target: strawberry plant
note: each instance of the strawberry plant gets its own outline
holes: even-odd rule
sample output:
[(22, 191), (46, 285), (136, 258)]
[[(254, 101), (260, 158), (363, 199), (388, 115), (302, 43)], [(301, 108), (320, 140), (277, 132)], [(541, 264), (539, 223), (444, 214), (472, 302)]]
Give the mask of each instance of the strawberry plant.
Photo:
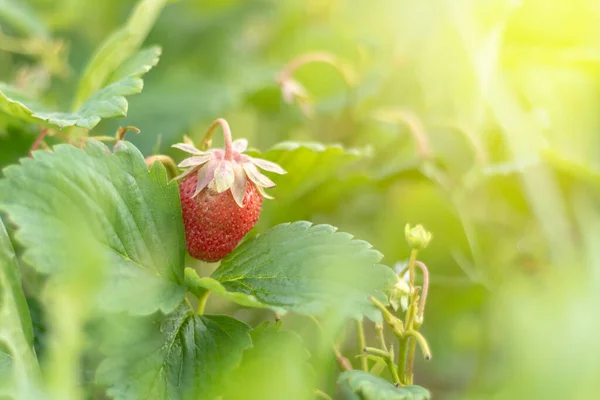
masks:
[(227, 0), (0, 0), (0, 399), (289, 399), (587, 399), (597, 397), (597, 313), (600, 259), (594, 240), (600, 235), (598, 141), (597, 24), (600, 8), (588, 1), (489, 0), (482, 1)]
[[(427, 293), (427, 277), (422, 287), (415, 284), (415, 265), (428, 276), (426, 267), (416, 259), (417, 250), (426, 247), (429, 233), (407, 227), (407, 239), (414, 249), (407, 267), (409, 281), (380, 263), (382, 255), (369, 244), (326, 224), (296, 221), (277, 224), (261, 233), (249, 234), (259, 218), (264, 198), (273, 199), (265, 190), (277, 184), (261, 172), (286, 174), (282, 167), (265, 156), (245, 154), (249, 142), (241, 137), (234, 140), (228, 122), (221, 118), (214, 120), (197, 148), (189, 138), (172, 146), (191, 155), (177, 165), (184, 172), (174, 177), (175, 162), (165, 154), (145, 157), (124, 135), (135, 127), (120, 128), (114, 137), (96, 134), (94, 127), (104, 118), (124, 116), (128, 105), (126, 96), (142, 91), (142, 75), (158, 64), (161, 48), (138, 49), (165, 1), (141, 0), (124, 27), (109, 37), (89, 60), (74, 96), (72, 111), (54, 111), (19, 94), (18, 88), (2, 87), (0, 109), (18, 123), (35, 124), (40, 130), (28, 157), (4, 169), (0, 185), (0, 203), (8, 228), (1, 224), (2, 347), (2, 396), (15, 399), (40, 398), (191, 399), (244, 396), (235, 383), (241, 374), (251, 375), (253, 363), (270, 361), (277, 365), (284, 352), (297, 351), (288, 361), (301, 366), (291, 368), (300, 375), (298, 398), (330, 398), (326, 391), (341, 392), (346, 398), (385, 399), (427, 399), (429, 391), (413, 384), (413, 366), (417, 344), (428, 360), (432, 353), (420, 332)], [(50, 334), (44, 346), (36, 348), (30, 309), (22, 288), (29, 285), (21, 275), (21, 264), (33, 270), (32, 295), (42, 303)], [(252, 326), (230, 315), (204, 312), (211, 294), (243, 307), (270, 310), (263, 323)], [(314, 343), (330, 343), (311, 357), (300, 337), (284, 327), (287, 312), (304, 316), (321, 333)], [(335, 343), (340, 332), (353, 319), (358, 330), (358, 353), (346, 358)], [(327, 359), (338, 360), (340, 373), (335, 387), (319, 378)], [(373, 323), (379, 331), (378, 344), (367, 345), (362, 325)], [(186, 251), (192, 258), (220, 264), (208, 275), (199, 264), (186, 262)], [(222, 127), (225, 148), (211, 148), (213, 130)], [(286, 388), (263, 388), (260, 398), (281, 398)], [(394, 336), (395, 345), (383, 336), (384, 321)], [(391, 380), (378, 377), (386, 366)], [(45, 143), (50, 137), (58, 142), (51, 147)], [(406, 310), (404, 321), (394, 314)], [(305, 182), (322, 179), (318, 174)]]

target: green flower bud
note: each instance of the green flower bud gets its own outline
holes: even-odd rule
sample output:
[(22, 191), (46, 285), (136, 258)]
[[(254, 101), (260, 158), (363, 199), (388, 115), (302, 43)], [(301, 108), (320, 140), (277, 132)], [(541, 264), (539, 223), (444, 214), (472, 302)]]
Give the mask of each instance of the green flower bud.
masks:
[(432, 238), (432, 234), (423, 228), (423, 226), (419, 224), (411, 228), (409, 224), (406, 224), (405, 229), (405, 237), (409, 245), (412, 249), (421, 250), (425, 248), (429, 243)]
[(399, 279), (395, 286), (391, 290), (389, 300), (391, 307), (396, 311), (401, 307), (404, 312), (408, 307), (409, 298), (411, 290), (409, 284), (403, 279)]

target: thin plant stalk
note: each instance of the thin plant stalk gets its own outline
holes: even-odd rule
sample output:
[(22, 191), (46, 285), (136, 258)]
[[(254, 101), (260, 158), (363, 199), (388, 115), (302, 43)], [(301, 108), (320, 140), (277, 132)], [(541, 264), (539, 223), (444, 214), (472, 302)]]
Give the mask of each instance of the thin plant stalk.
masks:
[(232, 151), (232, 139), (231, 130), (226, 120), (222, 118), (217, 118), (219, 119), (214, 120), (205, 133), (204, 137), (200, 144), (200, 150), (204, 151), (208, 149), (212, 142), (212, 135), (214, 130), (217, 126), (221, 126), (223, 133), (224, 140), (225, 144), (225, 160), (231, 161), (233, 156)]
[(206, 305), (206, 304), (211, 292), (208, 289), (201, 297), (199, 300), (199, 303), (197, 311), (197, 315), (203, 315)]
[[(363, 324), (362, 321), (358, 320), (356, 321), (356, 325), (358, 340), (358, 346), (359, 352), (363, 351), (366, 345), (366, 343)], [(368, 372), (369, 368), (368, 365), (368, 361), (365, 357), (361, 357), (361, 369), (364, 371)]]

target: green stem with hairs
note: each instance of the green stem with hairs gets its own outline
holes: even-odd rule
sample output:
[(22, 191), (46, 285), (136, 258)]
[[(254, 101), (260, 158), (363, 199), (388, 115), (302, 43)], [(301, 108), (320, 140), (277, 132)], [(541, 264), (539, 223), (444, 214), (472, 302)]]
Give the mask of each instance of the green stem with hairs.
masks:
[(324, 392), (320, 390), (316, 389), (313, 393), (318, 398), (328, 400), (333, 400), (331, 397)]
[(430, 360), (431, 358), (431, 354), (429, 346), (426, 340), (421, 333), (415, 330), (408, 330), (404, 333), (407, 337), (411, 336), (415, 339), (414, 342), (416, 344), (418, 343), (421, 349), (426, 360)]
[(408, 349), (409, 339), (410, 338), (406, 337), (399, 340), (400, 345), (398, 359), (398, 375), (400, 376), (403, 383), (406, 384), (406, 363), (408, 355)]
[[(410, 255), (408, 267), (409, 271), (409, 283), (411, 288), (414, 288), (415, 284), (415, 269), (416, 259), (418, 251), (417, 249), (412, 249)], [(410, 296), (411, 301), (412, 303), (413, 297), (412, 292)]]
[(403, 330), (404, 330), (404, 326), (401, 320), (393, 315), (384, 305), (375, 298), (372, 295), (369, 299), (382, 313), (384, 319), (393, 332), (396, 337), (401, 338)]
[[(418, 251), (417, 249), (412, 249), (411, 251), (408, 265), (400, 272), (400, 279), (403, 279), (402, 276), (407, 269), (409, 272), (409, 281), (411, 292), (409, 295), (409, 306), (406, 312), (405, 316), (406, 330), (413, 330), (413, 325), (415, 318), (415, 313), (416, 301), (414, 288), (415, 286), (415, 271), (416, 259)], [(398, 374), (401, 378), (404, 384), (409, 384), (412, 380), (412, 364), (410, 355), (411, 353), (409, 346), (412, 346), (411, 342), (409, 337), (403, 334), (399, 339), (399, 345)]]
[[(385, 362), (391, 374), (395, 384), (402, 384), (402, 383), (398, 374), (397, 369), (394, 358), (393, 349), (390, 351), (385, 351), (377, 348), (369, 347), (365, 347), (362, 352), (366, 353), (371, 354), (382, 358)], [(364, 356), (360, 358), (365, 358)]]
[(383, 325), (378, 323), (375, 326), (376, 329), (378, 333), (378, 337), (380, 344), (381, 348), (386, 351), (388, 351), (387, 347), (383, 330)]
[[(343, 356), (335, 343), (332, 343), (331, 346), (332, 349), (336, 358), (336, 360), (341, 370), (345, 371), (349, 371), (353, 369), (351, 363), (347, 358)], [(309, 315), (308, 317), (314, 322), (320, 332), (324, 335), (324, 330), (321, 324), (316, 317)]]
[(199, 299), (199, 304), (197, 310), (197, 315), (203, 315), (207, 301), (209, 297), (211, 292), (208, 289)]
[[(363, 324), (362, 321), (358, 320), (356, 321), (356, 325), (358, 340), (358, 346), (359, 352), (362, 352), (366, 345), (366, 343)], [(365, 357), (361, 357), (361, 366), (362, 370), (368, 372), (369, 368), (368, 365), (368, 361)]]
[(200, 150), (204, 151), (208, 149), (212, 142), (212, 134), (214, 130), (217, 126), (221, 126), (223, 133), (224, 140), (225, 146), (225, 160), (231, 161), (233, 159), (232, 140), (232, 136), (230, 128), (226, 120), (222, 118), (219, 118), (212, 122), (212, 123), (207, 130), (200, 144)]
[(194, 308), (191, 303), (189, 299), (186, 294), (186, 296), (184, 298), (187, 304), (192, 312), (194, 311)]
[(145, 160), (147, 167), (151, 167), (153, 163), (157, 161), (161, 163), (166, 169), (169, 179), (172, 179), (178, 175), (177, 167), (173, 159), (165, 155), (160, 154), (147, 157)]
[(380, 357), (385, 358), (389, 357), (389, 352), (377, 348), (371, 347), (365, 347), (363, 350), (363, 352), (372, 354)]

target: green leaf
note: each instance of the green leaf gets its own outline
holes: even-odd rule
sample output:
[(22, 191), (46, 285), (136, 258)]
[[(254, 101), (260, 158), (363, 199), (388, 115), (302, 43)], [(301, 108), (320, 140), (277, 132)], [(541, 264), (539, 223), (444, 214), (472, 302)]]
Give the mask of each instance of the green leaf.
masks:
[[(55, 126), (61, 129), (66, 127), (75, 126), (91, 129), (97, 125), (102, 118), (122, 117), (127, 114), (128, 104), (124, 96), (140, 93), (143, 87), (143, 81), (140, 77), (157, 64), (161, 51), (159, 47), (151, 47), (135, 55), (117, 71), (114, 76), (121, 79), (110, 83), (93, 94), (74, 112), (60, 112), (50, 111), (36, 103), (19, 97), (10, 97), (15, 92), (7, 86), (0, 84), (0, 110), (14, 117), (39, 124)], [(125, 75), (126, 71), (130, 75)]]
[(33, 332), (30, 314), (21, 286), (21, 279), (15, 254), (7, 232), (0, 218), (0, 322), (0, 365), (0, 382), (5, 381), (5, 375), (12, 375), (12, 379), (14, 390), (22, 395), (30, 380), (34, 380), (39, 371), (33, 344)]
[(268, 192), (279, 200), (284, 201), (293, 200), (308, 194), (312, 194), (315, 189), (332, 178), (338, 177), (354, 163), (365, 156), (365, 151), (354, 149), (345, 149), (338, 145), (325, 145), (315, 142), (292, 142), (288, 141), (279, 143), (264, 153), (257, 156), (277, 163), (289, 173), (284, 178), (277, 181), (277, 186)]
[(49, 312), (44, 307), (43, 303), (38, 298), (31, 296), (27, 296), (26, 300), (29, 307), (29, 312), (31, 316), (33, 331), (33, 343), (36, 355), (39, 359), (43, 359), (47, 351), (48, 343), (48, 322), (46, 313)]
[(343, 372), (338, 379), (338, 383), (343, 384), (347, 384), (351, 390), (364, 400), (426, 400), (431, 398), (429, 391), (419, 386), (408, 386), (399, 388), (382, 378), (373, 375), (367, 372), (356, 370)]
[(153, 322), (144, 329), (139, 328), (140, 323), (136, 322), (138, 334), (126, 335), (127, 339), (119, 345), (113, 346), (107, 360), (100, 365), (97, 375), (98, 381), (111, 386), (106, 392), (113, 399), (211, 399), (222, 392), (227, 379), (236, 380), (230, 374), (240, 363), (243, 351), (252, 346), (248, 325), (229, 316), (214, 315), (197, 316), (184, 305), (172, 313), (165, 316), (161, 315), (154, 317)]
[(264, 399), (271, 399), (302, 400), (311, 398), (312, 389), (315, 385), (314, 381), (315, 375), (308, 361), (310, 354), (305, 347), (301, 339), (296, 333), (291, 331), (281, 330), (282, 320), (276, 323), (263, 322), (250, 332), (252, 339), (253, 347), (244, 353), (241, 365), (233, 374), (235, 378), (235, 385), (229, 385), (225, 396), (227, 400)]
[(353, 239), (350, 234), (339, 232), (334, 227), (327, 225), (312, 225), (307, 221), (298, 222), (281, 224), (264, 233), (246, 241), (223, 260), (220, 266), (211, 276), (218, 281), (230, 292), (238, 292), (253, 296), (264, 304), (274, 308), (294, 311), (305, 314), (317, 314), (333, 308), (360, 317), (365, 308), (369, 306), (368, 296), (386, 290), (393, 285), (396, 279), (391, 269), (378, 263), (383, 256), (366, 242)]
[[(29, 153), (30, 149), (34, 142), (36, 137), (39, 133), (39, 130), (35, 127), (30, 125), (23, 126), (17, 122), (15, 125), (15, 120), (11, 119), (5, 127), (1, 126), (0, 127), (0, 169), (5, 167), (6, 165), (18, 162), (20, 158), (25, 156)], [(2, 124), (1, 117), (0, 115), (0, 125)], [(2, 174), (0, 171), (0, 177)]]
[[(215, 294), (223, 297), (240, 305), (250, 307), (263, 308), (267, 307), (253, 296), (245, 293), (228, 292), (227, 289), (216, 280), (210, 277), (206, 277), (200, 278), (195, 270), (189, 267), (185, 269), (185, 282), (186, 286), (196, 297), (200, 298), (206, 290), (208, 290)], [(278, 311), (282, 312), (285, 310), (280, 310)]]
[[(26, 339), (28, 346), (32, 348), (33, 344), (33, 331), (31, 319), (28, 307), (21, 286), (21, 280), (20, 273), (15, 254), (9, 236), (1, 219), (0, 222), (0, 282), (1, 298), (0, 305), (4, 313), (7, 313), (6, 309), (13, 305), (17, 313), (13, 316), (17, 317), (18, 323)], [(2, 330), (2, 326), (0, 326), (0, 333)]]
[(105, 309), (129, 311), (133, 313), (148, 314), (160, 309), (166, 312), (172, 311), (180, 302), (185, 292), (183, 285), (183, 269), (185, 245), (179, 195), (176, 182), (167, 183), (166, 171), (161, 163), (155, 163), (149, 171), (140, 152), (130, 143), (120, 141), (114, 153), (100, 142), (89, 140), (84, 151), (69, 145), (57, 145), (53, 152), (37, 151), (32, 159), (21, 159), (21, 166), (10, 166), (4, 170), (5, 179), (0, 180), (0, 208), (6, 211), (19, 228), (15, 238), (26, 247), (22, 259), (44, 273), (55, 274), (69, 269), (77, 269), (75, 251), (81, 253), (82, 240), (86, 247), (85, 254), (99, 254), (107, 282), (99, 294), (100, 305)]
[(365, 163), (369, 152), (365, 149), (345, 149), (338, 145), (325, 145), (315, 142), (294, 142), (286, 141), (276, 145), (264, 153), (249, 152), (254, 156), (272, 161), (278, 164), (289, 173), (285, 176), (275, 179), (277, 186), (268, 190), (269, 195), (275, 197), (276, 201), (264, 205), (259, 222), (259, 229), (269, 227), (276, 224), (292, 220), (310, 219), (313, 214), (326, 212), (337, 208), (340, 202), (346, 202), (349, 196), (372, 182), (371, 178), (365, 174)]
[(140, 0), (133, 11), (125, 25), (108, 37), (96, 51), (86, 68), (82, 76), (77, 93), (74, 100), (74, 107), (78, 108), (94, 93), (105, 85), (121, 64), (136, 53), (144, 41), (150, 30), (155, 23), (167, 0)]
[(43, 109), (43, 105), (29, 95), (11, 85), (1, 82), (0, 83), (0, 110), (6, 113), (10, 116), (27, 121), (31, 121), (31, 115), (32, 111), (23, 104), (27, 103), (32, 109)]

